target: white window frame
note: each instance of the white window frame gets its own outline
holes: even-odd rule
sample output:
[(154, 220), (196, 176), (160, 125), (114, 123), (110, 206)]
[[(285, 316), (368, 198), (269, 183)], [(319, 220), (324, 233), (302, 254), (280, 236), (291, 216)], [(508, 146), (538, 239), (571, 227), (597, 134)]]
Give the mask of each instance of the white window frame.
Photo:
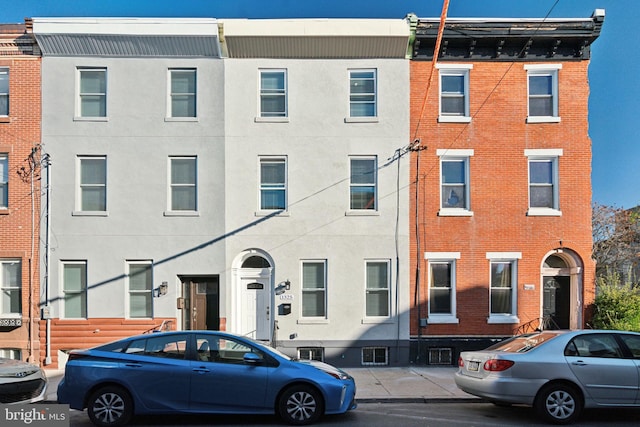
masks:
[(0, 198), (0, 210), (4, 210), (8, 209), (9, 205), (9, 170), (9, 156), (4, 153), (0, 153), (0, 190), (1, 188), (0, 194), (4, 194), (6, 196), (4, 198)]
[[(391, 283), (391, 263), (389, 259), (366, 259), (364, 267), (364, 288), (365, 293), (364, 310), (365, 324), (367, 320), (376, 322), (382, 320), (390, 319), (392, 315), (392, 309), (391, 300), (392, 296)], [(387, 314), (385, 315), (370, 315), (367, 313), (368, 309), (368, 295), (372, 292), (386, 292)], [(385, 264), (387, 273), (385, 278), (386, 286), (385, 288), (377, 288), (369, 287), (368, 274), (368, 266), (371, 264)]]
[[(528, 207), (527, 216), (562, 216), (559, 200), (559, 160), (563, 153), (563, 149), (528, 149), (523, 152), (527, 159), (528, 200)], [(535, 184), (531, 184), (531, 173), (530, 169), (531, 163), (536, 162), (551, 162), (552, 168), (553, 203), (553, 207), (531, 207), (531, 189)]]
[[(199, 216), (198, 210), (199, 200), (198, 194), (199, 190), (198, 185), (198, 156), (168, 156), (167, 173), (167, 209), (164, 214), (166, 216)], [(172, 173), (174, 160), (192, 160), (195, 170), (195, 182), (191, 183), (174, 183)], [(180, 188), (192, 188), (194, 192), (195, 204), (194, 209), (174, 209), (173, 205), (174, 193), (173, 189), (178, 189)]]
[[(328, 320), (328, 264), (326, 259), (305, 259), (300, 261), (300, 290), (301, 294), (300, 313), (301, 318), (299, 323), (307, 323), (315, 321), (317, 322), (324, 323)], [(324, 314), (317, 316), (304, 316), (304, 296), (305, 292), (319, 292), (323, 293), (324, 305)], [(323, 268), (324, 282), (324, 288), (305, 288), (304, 275), (304, 266), (307, 264), (322, 264)]]
[[(76, 157), (76, 194), (75, 199), (76, 209), (72, 214), (76, 216), (108, 216), (108, 172), (107, 157), (102, 155), (80, 155)], [(104, 163), (105, 174), (104, 179), (104, 183), (82, 183), (82, 175), (83, 161), (86, 160), (102, 160)], [(104, 188), (104, 210), (83, 210), (83, 188)]]
[[(523, 66), (527, 73), (527, 109), (528, 113), (526, 123), (557, 123), (561, 121), (559, 113), (559, 88), (558, 78), (559, 70), (562, 69), (562, 64), (527, 64)], [(532, 115), (530, 109), (530, 100), (532, 96), (530, 92), (530, 76), (550, 76), (552, 80), (552, 92), (550, 95), (552, 98), (552, 115), (548, 116), (544, 116)]]
[[(81, 121), (108, 121), (108, 76), (106, 67), (78, 67), (76, 70), (76, 112), (74, 120)], [(82, 74), (86, 72), (103, 72), (104, 77), (105, 92), (87, 93), (82, 93), (81, 88)], [(103, 99), (104, 109), (104, 115), (93, 116), (83, 115), (82, 110), (82, 96), (91, 96), (100, 97)]]
[[(198, 98), (197, 94), (198, 90), (197, 68), (169, 68), (167, 72), (167, 114), (166, 121), (197, 121), (198, 117)], [(173, 78), (174, 74), (192, 74), (194, 81), (194, 92), (174, 92), (173, 83)], [(190, 99), (193, 105), (193, 115), (181, 116), (174, 116), (173, 103), (174, 97), (185, 97)]]
[[(153, 284), (154, 278), (154, 268), (153, 261), (149, 260), (126, 260), (125, 265), (126, 299), (125, 305), (126, 309), (126, 318), (131, 319), (146, 319), (154, 317), (154, 288)], [(135, 266), (143, 265), (148, 266), (151, 276), (149, 289), (139, 290), (132, 290), (130, 277), (131, 273), (131, 266)], [(131, 298), (135, 295), (146, 295), (150, 298), (150, 312), (148, 316), (131, 316)]]
[[(440, 174), (439, 201), (440, 207), (438, 216), (473, 216), (473, 211), (471, 210), (470, 189), (471, 185), (470, 174), (470, 159), (474, 154), (474, 149), (439, 149), (435, 152), (440, 158)], [(443, 191), (444, 186), (443, 163), (448, 161), (463, 162), (465, 177), (464, 187), (465, 207), (447, 207), (443, 206), (443, 200), (445, 195)]]
[[(360, 68), (358, 69), (348, 69), (349, 91), (348, 115), (345, 119), (345, 122), (378, 122), (378, 70), (375, 68)], [(373, 92), (369, 93), (352, 93), (352, 82), (356, 80), (373, 80)], [(373, 104), (373, 114), (367, 115), (352, 115), (352, 104)], [(371, 73), (373, 77), (366, 77), (358, 78), (353, 75), (357, 73)], [(373, 97), (373, 100), (359, 100), (354, 98), (368, 97)]]
[[(456, 275), (457, 262), (461, 257), (460, 252), (424, 252), (424, 259), (428, 261), (428, 315), (427, 322), (430, 324), (458, 324), (459, 320), (457, 316), (457, 290)], [(451, 313), (431, 313), (431, 289), (432, 285), (431, 264), (444, 264), (451, 265), (450, 290), (450, 301)]]
[[(87, 284), (88, 276), (88, 268), (86, 260), (81, 260), (73, 261), (65, 260), (60, 262), (61, 267), (60, 270), (60, 277), (59, 282), (62, 289), (61, 290), (62, 297), (61, 318), (70, 319), (84, 319), (88, 318), (88, 289)], [(83, 282), (79, 291), (69, 291), (66, 289), (65, 270), (68, 265), (77, 265), (84, 266), (84, 277), (82, 277)], [(74, 317), (67, 316), (66, 307), (67, 309), (67, 296), (72, 294), (75, 295), (79, 294), (82, 298), (82, 303), (84, 311), (84, 316)]]
[(0, 98), (6, 98), (6, 115), (0, 110), (0, 117), (9, 117), (10, 111), (10, 75), (9, 71), (10, 71), (8, 67), (0, 67), (0, 77), (5, 78), (1, 76), (6, 76), (7, 88), (6, 92), (0, 91)]
[[(438, 122), (447, 123), (467, 123), (471, 122), (470, 107), (470, 92), (469, 88), (470, 82), (470, 70), (474, 68), (472, 64), (447, 64), (437, 63), (436, 67), (439, 71), (439, 113)], [(464, 99), (464, 109), (463, 114), (455, 114), (443, 112), (443, 98), (449, 96), (443, 90), (443, 76), (454, 76), (463, 77), (464, 86), (462, 95)]]
[[(5, 318), (21, 318), (23, 309), (22, 286), (23, 288), (22, 267), (22, 260), (17, 258), (0, 258), (0, 315)], [(6, 264), (13, 265), (18, 263), (18, 272), (19, 276), (18, 279), (19, 283), (13, 285), (9, 283), (4, 283), (4, 266)], [(17, 292), (18, 296), (18, 312), (4, 312), (4, 301), (7, 292)]]
[[(486, 259), (490, 262), (488, 263), (489, 269), (489, 283), (488, 287), (489, 301), (488, 307), (489, 315), (486, 321), (490, 324), (516, 324), (520, 322), (518, 315), (518, 286), (517, 282), (518, 276), (518, 260), (522, 258), (521, 252), (487, 252)], [(492, 293), (492, 265), (495, 263), (507, 263), (511, 265), (511, 313), (492, 313), (491, 303)]]
[[(348, 215), (374, 215), (378, 214), (379, 210), (378, 183), (378, 161), (377, 156), (353, 155), (355, 156), (349, 156), (349, 184)], [(369, 183), (353, 183), (353, 174), (352, 169), (353, 161), (364, 161), (371, 161), (373, 164), (373, 182)], [(352, 208), (352, 196), (355, 190), (359, 188), (366, 188), (369, 187), (373, 187), (373, 192), (374, 204), (373, 208)]]
[[(257, 106), (258, 114), (254, 121), (259, 122), (288, 122), (289, 120), (288, 100), (289, 96), (288, 81), (288, 70), (285, 68), (262, 68), (258, 70), (258, 97)], [(267, 73), (278, 73), (283, 75), (283, 81), (284, 87), (281, 89), (263, 89), (262, 84), (262, 76)], [(263, 111), (262, 106), (262, 101), (263, 97), (270, 97), (279, 96), (284, 98), (284, 111), (279, 112)]]
[[(285, 213), (288, 209), (288, 161), (287, 156), (259, 156), (258, 161), (258, 182), (259, 180), (258, 189), (258, 215), (272, 214), (272, 213), (281, 211)], [(267, 183), (263, 182), (262, 169), (263, 164), (267, 164), (268, 163), (284, 164), (284, 182), (280, 183)], [(268, 209), (263, 208), (263, 193), (269, 191), (284, 191), (284, 208)]]

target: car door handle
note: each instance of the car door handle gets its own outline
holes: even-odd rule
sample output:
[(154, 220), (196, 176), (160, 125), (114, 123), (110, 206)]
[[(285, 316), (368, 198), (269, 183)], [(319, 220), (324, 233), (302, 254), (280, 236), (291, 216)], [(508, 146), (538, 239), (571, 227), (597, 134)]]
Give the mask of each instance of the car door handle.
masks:
[(137, 368), (142, 367), (142, 364), (136, 363), (126, 363), (125, 365), (126, 367), (130, 367)]
[(193, 371), (196, 372), (203, 373), (207, 373), (211, 370), (204, 367), (199, 367), (197, 368), (193, 368)]
[(578, 361), (572, 362), (572, 365), (579, 366), (584, 366), (588, 365), (588, 364), (580, 360)]

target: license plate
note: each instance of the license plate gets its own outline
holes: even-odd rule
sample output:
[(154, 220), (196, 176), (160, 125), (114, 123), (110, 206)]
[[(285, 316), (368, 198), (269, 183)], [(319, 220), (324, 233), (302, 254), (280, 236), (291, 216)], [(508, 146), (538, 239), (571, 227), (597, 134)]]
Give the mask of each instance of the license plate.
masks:
[(469, 360), (467, 369), (470, 371), (478, 371), (479, 369), (479, 363), (481, 362), (475, 361), (470, 361)]

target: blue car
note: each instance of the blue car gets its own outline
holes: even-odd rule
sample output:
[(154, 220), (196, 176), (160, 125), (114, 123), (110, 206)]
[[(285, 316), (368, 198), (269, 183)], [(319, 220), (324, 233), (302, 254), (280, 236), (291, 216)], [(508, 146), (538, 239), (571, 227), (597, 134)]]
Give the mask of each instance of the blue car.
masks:
[(340, 414), (356, 408), (355, 398), (356, 388), (354, 379), (342, 370), (322, 362), (295, 360), (268, 346), (248, 338), (217, 331), (172, 331), (135, 336), (85, 350), (75, 350), (70, 352), (64, 375), (57, 389), (58, 402), (79, 410), (87, 409), (89, 418), (95, 425), (103, 427), (126, 425), (135, 415), (188, 413), (215, 414), (277, 414), (286, 422), (293, 425), (304, 425), (316, 422), (323, 414)]

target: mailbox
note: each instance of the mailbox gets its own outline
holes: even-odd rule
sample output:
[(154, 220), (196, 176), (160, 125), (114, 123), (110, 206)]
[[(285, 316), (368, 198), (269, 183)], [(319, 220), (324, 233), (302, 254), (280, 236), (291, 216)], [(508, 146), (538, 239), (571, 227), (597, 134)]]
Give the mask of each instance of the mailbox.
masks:
[(278, 306), (278, 314), (281, 315), (289, 315), (291, 312), (291, 304), (289, 303), (283, 303)]

